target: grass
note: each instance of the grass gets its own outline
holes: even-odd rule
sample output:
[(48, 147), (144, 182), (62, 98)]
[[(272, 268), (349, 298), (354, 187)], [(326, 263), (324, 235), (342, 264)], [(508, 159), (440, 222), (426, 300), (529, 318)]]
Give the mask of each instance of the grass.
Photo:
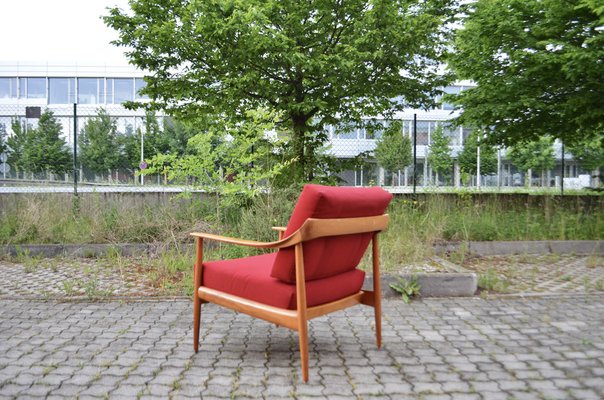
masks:
[(501, 278), (496, 270), (490, 267), (487, 271), (478, 275), (478, 288), (483, 291), (506, 293), (509, 283)]
[[(218, 202), (213, 197), (185, 199), (174, 198), (163, 201), (144, 202), (134, 197), (104, 197), (99, 194), (83, 196), (77, 206), (59, 195), (31, 195), (15, 197), (14, 201), (5, 202), (0, 212), (0, 244), (89, 243), (164, 243), (166, 250), (159, 257), (141, 260), (133, 267), (148, 274), (154, 285), (169, 292), (189, 294), (193, 288), (180, 282), (190, 282), (192, 258), (185, 245), (193, 243), (188, 233), (195, 231), (217, 232), (227, 235), (257, 240), (272, 241), (278, 236), (271, 226), (286, 225), (299, 193), (297, 189), (260, 197), (249, 203)], [(427, 260), (434, 252), (433, 245), (448, 241), (461, 242), (460, 250), (450, 256), (462, 264), (466, 255), (464, 243), (468, 241), (505, 240), (604, 239), (604, 208), (600, 206), (602, 197), (590, 196), (587, 201), (582, 197), (529, 196), (525, 194), (482, 194), (461, 192), (456, 194), (422, 194), (414, 199), (410, 196), (394, 199), (388, 210), (391, 220), (388, 230), (381, 235), (380, 244), (382, 267), (385, 272), (396, 270), (400, 265)], [(223, 245), (207, 250), (206, 259), (241, 257), (255, 252), (245, 248)], [(107, 264), (117, 266), (121, 275), (133, 265), (116, 251), (110, 251), (106, 258)], [(34, 273), (40, 261), (21, 250), (18, 257), (25, 260), (26, 268)], [(89, 282), (88, 293), (93, 296), (98, 294), (93, 282)], [(588, 263), (595, 267), (601, 263), (601, 259), (595, 258)], [(370, 264), (367, 256), (362, 265), (367, 269)]]

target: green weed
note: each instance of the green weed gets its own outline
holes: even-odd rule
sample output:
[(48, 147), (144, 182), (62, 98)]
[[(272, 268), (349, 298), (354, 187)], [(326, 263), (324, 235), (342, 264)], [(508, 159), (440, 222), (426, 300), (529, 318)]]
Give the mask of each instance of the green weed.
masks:
[(397, 282), (390, 284), (390, 287), (396, 291), (401, 294), (403, 301), (408, 304), (412, 298), (419, 295), (420, 291), (420, 286), (417, 280), (417, 277), (414, 276), (409, 279), (407, 279), (400, 277), (398, 278)]
[(486, 291), (505, 292), (509, 286), (508, 282), (500, 278), (497, 272), (494, 268), (489, 268), (486, 272), (478, 275), (478, 287), (482, 290)]

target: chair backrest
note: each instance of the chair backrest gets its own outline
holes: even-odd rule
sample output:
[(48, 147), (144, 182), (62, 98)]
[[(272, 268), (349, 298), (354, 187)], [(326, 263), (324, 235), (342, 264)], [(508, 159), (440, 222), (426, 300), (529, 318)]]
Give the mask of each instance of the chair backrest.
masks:
[[(285, 237), (291, 235), (309, 218), (349, 218), (382, 215), (385, 211), (392, 198), (391, 194), (378, 187), (365, 188), (347, 187), (336, 187), (307, 184), (304, 188), (297, 202), (285, 232)], [(310, 280), (325, 278), (349, 271), (357, 267), (372, 237), (373, 233), (363, 233), (314, 239), (303, 244), (304, 253), (305, 279)], [(293, 247), (278, 250), (272, 270), (271, 276), (287, 282), (295, 282), (295, 260)]]

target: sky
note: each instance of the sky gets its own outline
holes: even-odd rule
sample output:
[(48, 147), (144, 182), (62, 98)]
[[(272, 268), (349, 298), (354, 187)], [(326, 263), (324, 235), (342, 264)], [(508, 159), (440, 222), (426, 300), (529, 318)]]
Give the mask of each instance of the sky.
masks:
[(128, 0), (0, 0), (0, 61), (9, 63), (16, 62), (23, 64), (30, 62), (39, 63), (78, 65), (105, 65), (118, 66), (127, 65), (127, 61), (122, 49), (108, 43), (117, 38), (117, 32), (106, 26), (100, 17), (108, 14), (107, 8), (117, 7), (128, 9)]

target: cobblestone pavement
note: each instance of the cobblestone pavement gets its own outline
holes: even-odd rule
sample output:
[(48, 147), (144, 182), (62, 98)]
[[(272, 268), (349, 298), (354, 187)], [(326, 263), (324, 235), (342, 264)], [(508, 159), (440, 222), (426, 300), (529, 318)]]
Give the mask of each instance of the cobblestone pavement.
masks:
[(26, 257), (24, 262), (0, 261), (0, 298), (74, 298), (81, 297), (91, 299), (112, 296), (146, 296), (158, 294), (147, 282), (142, 279), (140, 274), (127, 268), (123, 263), (112, 261), (91, 259), (35, 258)]
[(604, 399), (604, 293), (588, 293), (537, 298), (446, 298), (415, 301), (408, 305), (399, 300), (386, 300), (384, 314), (384, 347), (377, 351), (374, 341), (372, 309), (356, 307), (310, 321), (310, 380), (306, 385), (300, 381), (296, 333), (213, 305), (204, 305), (202, 309), (202, 339), (199, 353), (193, 354), (191, 331), (192, 307), (189, 300), (82, 302), (67, 302), (0, 299), (0, 398), (125, 398), (225, 398), (372, 399)]
[(479, 274), (484, 274), (490, 272), (499, 280), (496, 285), (499, 292), (516, 293), (548, 293), (604, 291), (604, 256), (597, 255), (583, 256), (549, 254), (547, 255), (516, 255), (479, 257), (471, 258), (464, 263), (463, 268)]
[[(25, 261), (15, 262), (0, 260), (0, 298), (56, 299), (71, 298), (97, 299), (102, 298), (137, 296), (156, 296), (165, 294), (148, 282), (146, 276), (135, 268), (134, 258), (111, 259), (59, 258), (45, 258), (25, 257)], [(444, 272), (465, 271), (483, 274), (491, 271), (496, 279), (494, 292), (507, 293), (550, 293), (589, 292), (604, 291), (604, 257), (595, 255), (591, 256), (550, 255), (520, 255), (475, 257), (465, 260), (463, 268), (438, 258), (420, 265), (401, 266), (397, 272), (409, 273), (416, 272)]]

